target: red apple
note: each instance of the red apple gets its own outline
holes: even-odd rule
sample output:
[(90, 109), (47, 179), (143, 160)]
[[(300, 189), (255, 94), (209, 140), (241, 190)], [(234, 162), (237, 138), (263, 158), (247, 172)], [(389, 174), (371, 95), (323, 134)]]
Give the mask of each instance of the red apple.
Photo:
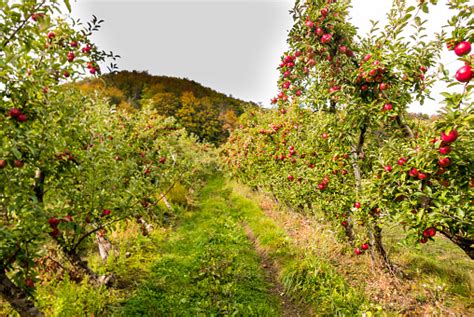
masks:
[(290, 181), (294, 181), (294, 176), (290, 175), (286, 178)]
[(372, 57), (370, 56), (372, 55), (368, 54), (362, 59), (366, 62)]
[(20, 114), (19, 116), (18, 114), (17, 120), (20, 122), (26, 122), (28, 119), (26, 115), (24, 114)]
[(354, 207), (358, 209), (362, 208), (361, 207), (361, 203), (359, 202), (355, 202)]
[(418, 173), (418, 178), (419, 180), (423, 180), (426, 179), (427, 175), (424, 173)]
[(458, 134), (457, 130), (453, 129), (447, 134), (445, 132), (441, 132), (441, 138), (443, 142), (447, 143), (451, 143), (457, 140)]
[(362, 244), (361, 248), (364, 250), (368, 250), (369, 246), (367, 243), (363, 243), (365, 244)]
[(324, 33), (324, 30), (323, 29), (318, 27), (317, 29), (316, 27), (315, 33), (319, 36), (321, 37)]
[(343, 227), (347, 227), (348, 226), (348, 222), (345, 220), (341, 222), (341, 224)]
[(428, 241), (427, 237), (422, 237), (424, 238), (420, 239), (420, 243), (424, 244)]
[(70, 51), (69, 53), (68, 51), (67, 58), (68, 62), (72, 62), (74, 60), (75, 56), (74, 52)]
[(393, 109), (393, 107), (391, 103), (388, 103), (384, 105), (383, 108), (384, 111), (389, 111)]
[(460, 82), (469, 82), (472, 78), (472, 69), (470, 65), (466, 65), (460, 68), (459, 68), (455, 75), (456, 80), (457, 80)]
[(321, 184), (318, 185), (318, 189), (322, 191), (323, 190), (325, 189), (325, 185), (321, 183)]
[(314, 27), (314, 23), (312, 21), (308, 20), (305, 22), (305, 24), (306, 26), (311, 29)]
[(59, 236), (60, 234), (60, 230), (57, 228), (53, 228), (53, 231), (49, 234), (54, 238), (55, 238)]
[(330, 136), (326, 133), (323, 133), (322, 136), (323, 139), (326, 139)]
[(448, 146), (444, 147), (440, 147), (439, 149), (439, 153), (443, 155), (446, 155), (450, 153), (451, 152), (451, 148)]
[(21, 110), (17, 108), (11, 108), (9, 112), (9, 115), (12, 117), (17, 117), (21, 114)]
[(398, 165), (403, 166), (407, 161), (407, 159), (403, 157), (401, 158), (397, 161), (397, 163)]
[(454, 49), (455, 54), (458, 56), (463, 56), (469, 54), (471, 50), (471, 45), (470, 43), (466, 41), (463, 41), (456, 45), (456, 46)]
[(418, 176), (418, 172), (416, 168), (413, 168), (408, 172), (409, 176), (413, 177), (417, 177)]
[(111, 214), (111, 210), (105, 209), (102, 211), (102, 216), (107, 216)]
[(443, 157), (445, 158), (440, 158), (438, 162), (439, 166), (444, 167), (446, 167), (450, 165), (451, 163), (450, 159), (447, 157)]
[(29, 288), (34, 288), (34, 282), (31, 278), (27, 278), (25, 281), (25, 285)]
[(20, 168), (24, 166), (24, 162), (21, 160), (16, 159), (15, 161), (14, 159), (14, 166), (18, 168)]
[(330, 42), (332, 38), (332, 34), (324, 34), (321, 38), (321, 42), (325, 44), (326, 43)]
[(384, 171), (389, 172), (393, 171), (392, 170), (392, 166), (388, 165), (386, 166), (384, 166)]
[(7, 165), (7, 161), (3, 159), (1, 159), (0, 162), (0, 169), (2, 169), (6, 167)]
[(60, 220), (54, 217), (53, 217), (49, 219), (48, 222), (48, 223), (51, 227), (52, 228), (56, 228), (60, 222)]
[(384, 90), (388, 89), (388, 87), (389, 89), (388, 84), (384, 83), (382, 83), (379, 85), (379, 89), (383, 91)]
[(358, 255), (362, 254), (362, 252), (359, 248), (355, 248), (354, 251), (355, 254)]
[(48, 39), (51, 39), (55, 37), (55, 32), (51, 31), (47, 34)]

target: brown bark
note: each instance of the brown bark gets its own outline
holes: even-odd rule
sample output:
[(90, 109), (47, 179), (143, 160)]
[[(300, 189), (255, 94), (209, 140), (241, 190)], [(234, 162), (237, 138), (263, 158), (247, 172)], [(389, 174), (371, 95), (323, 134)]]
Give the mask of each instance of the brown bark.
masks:
[(5, 274), (2, 268), (2, 272), (0, 272), (0, 293), (3, 299), (7, 301), (22, 317), (25, 316), (41, 317), (44, 316), (35, 305), (33, 301), (28, 298), (28, 294), (22, 289), (14, 284)]
[(474, 259), (474, 249), (473, 244), (474, 246), (474, 240), (454, 234), (446, 230), (441, 231), (441, 233), (449, 239), (455, 244), (459, 247), (472, 259)]

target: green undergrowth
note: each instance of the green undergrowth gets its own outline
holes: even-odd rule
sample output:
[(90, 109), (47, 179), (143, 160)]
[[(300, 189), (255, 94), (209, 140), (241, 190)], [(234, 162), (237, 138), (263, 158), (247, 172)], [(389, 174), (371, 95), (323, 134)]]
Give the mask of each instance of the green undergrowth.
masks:
[(179, 226), (158, 249), (161, 255), (151, 268), (151, 273), (147, 280), (125, 304), (121, 313), (124, 316), (204, 316), (227, 315), (250, 316), (279, 316), (278, 300), (268, 292), (268, 286), (264, 279), (258, 256), (237, 219), (233, 215), (227, 198), (230, 194), (229, 190), (224, 188), (223, 178), (214, 178), (202, 191), (198, 209), (184, 215)]
[[(288, 295), (298, 302), (309, 304), (314, 315), (319, 316), (360, 316), (368, 310), (369, 305), (364, 295), (363, 291), (349, 286), (344, 279), (329, 262), (295, 247), (284, 231), (271, 219), (266, 216), (257, 203), (248, 199), (237, 193), (240, 190), (233, 190), (231, 200), (235, 209), (239, 211), (239, 217), (247, 223), (255, 236), (260, 249), (268, 255), (281, 270), (279, 279)], [(234, 188), (240, 186), (234, 183), (230, 185)]]
[(408, 243), (403, 243), (403, 230), (398, 227), (390, 227), (386, 226), (384, 230), (386, 246), (391, 258), (395, 259), (396, 263), (402, 266), (405, 274), (411, 279), (416, 281), (417, 288), (412, 291), (418, 293), (417, 297), (421, 303), (425, 300), (424, 294), (428, 289), (436, 297), (446, 302), (448, 306), (455, 307), (465, 311), (469, 309), (472, 313), (474, 309), (473, 287), (474, 283), (474, 262), (466, 254), (450, 241), (441, 235), (437, 235), (434, 239), (426, 244), (414, 246)]

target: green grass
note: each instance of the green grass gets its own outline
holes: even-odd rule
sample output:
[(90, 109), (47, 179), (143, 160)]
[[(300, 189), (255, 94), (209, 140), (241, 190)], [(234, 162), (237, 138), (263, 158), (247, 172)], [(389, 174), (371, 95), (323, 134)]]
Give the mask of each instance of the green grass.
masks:
[(125, 316), (196, 316), (200, 315), (279, 316), (278, 300), (268, 292), (268, 286), (265, 281), (261, 270), (258, 256), (230, 208), (228, 199), (230, 192), (224, 188), (223, 178), (215, 178), (203, 189), (198, 210), (186, 214), (177, 230), (170, 235), (168, 240), (162, 243), (159, 248), (161, 256), (153, 265), (147, 281), (141, 285), (135, 295), (126, 302), (121, 313)]

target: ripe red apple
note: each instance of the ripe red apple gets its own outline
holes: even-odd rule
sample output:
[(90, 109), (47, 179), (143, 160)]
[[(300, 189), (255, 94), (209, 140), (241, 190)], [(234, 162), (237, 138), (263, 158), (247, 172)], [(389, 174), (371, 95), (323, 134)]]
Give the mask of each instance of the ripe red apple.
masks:
[(26, 115), (24, 114), (20, 114), (19, 116), (18, 114), (17, 120), (20, 122), (26, 122), (28, 119)]
[(299, 90), (295, 92), (296, 96), (301, 96), (302, 94), (303, 93)]
[(379, 85), (379, 89), (383, 91), (384, 90), (388, 89), (389, 85), (388, 87), (388, 84), (384, 83), (382, 83)]
[(397, 163), (398, 165), (403, 166), (407, 161), (407, 159), (403, 157), (401, 158), (397, 161)]
[(290, 181), (294, 181), (294, 176), (290, 175), (288, 175), (287, 179)]
[(102, 211), (102, 216), (107, 216), (111, 214), (111, 210), (105, 209)]
[(386, 166), (384, 166), (384, 171), (389, 172), (393, 171), (392, 170), (392, 166), (388, 165)]
[(384, 105), (383, 108), (384, 111), (389, 111), (393, 109), (393, 107), (391, 103), (388, 103)]
[(422, 237), (424, 238), (420, 239), (420, 243), (424, 244), (428, 241), (427, 237)]
[(347, 227), (348, 226), (348, 222), (345, 220), (341, 222), (341, 224), (343, 227)]
[(25, 285), (29, 288), (34, 288), (35, 284), (34, 286), (34, 282), (31, 278), (27, 278), (25, 281)]
[(362, 244), (361, 248), (364, 250), (368, 250), (369, 246), (367, 243), (363, 243), (365, 244)]
[(323, 17), (326, 17), (329, 11), (329, 9), (327, 8), (322, 8), (320, 12)]
[(358, 255), (362, 254), (362, 252), (359, 248), (355, 248), (354, 251), (355, 254)]
[(359, 202), (355, 202), (354, 207), (358, 209), (362, 208), (361, 207), (361, 203)]
[(439, 149), (439, 153), (443, 155), (447, 155), (448, 154), (451, 152), (451, 147), (447, 146), (443, 147), (440, 147)]
[(47, 34), (48, 39), (51, 39), (55, 37), (55, 32), (51, 31)]
[(18, 168), (20, 168), (24, 166), (24, 162), (21, 160), (16, 159), (15, 161), (14, 159), (14, 166)]
[(330, 42), (332, 38), (332, 34), (324, 34), (321, 38), (321, 42), (324, 44)]
[(439, 166), (444, 167), (446, 167), (450, 165), (451, 163), (450, 159), (447, 157), (443, 157), (445, 158), (440, 158), (438, 162)]
[(466, 41), (463, 41), (456, 45), (456, 46), (454, 49), (455, 54), (458, 56), (463, 56), (469, 54), (471, 50), (471, 45), (470, 43)]
[(323, 139), (326, 139), (330, 136), (326, 133), (323, 133), (322, 136)]
[(324, 30), (322, 28), (318, 27), (318, 29), (317, 27), (315, 31), (316, 35), (318, 35), (320, 37), (324, 34)]
[(348, 171), (344, 169), (341, 171), (342, 176), (343, 175), (347, 175), (348, 173)]
[(59, 225), (60, 221), (60, 220), (54, 217), (53, 217), (49, 219), (48, 222), (48, 224), (52, 227), (50, 228), (55, 228)]
[(325, 189), (325, 185), (321, 183), (321, 184), (318, 185), (318, 189), (322, 191), (323, 190)]
[(300, 54), (302, 54), (300, 50), (297, 50), (295, 53), (295, 57), (298, 57), (302, 55)]
[(21, 110), (17, 108), (11, 108), (9, 112), (9, 115), (12, 117), (17, 117), (21, 114)]
[(368, 90), (368, 86), (366, 85), (362, 85), (361, 88), (362, 91), (364, 91)]
[(426, 179), (427, 175), (424, 173), (418, 173), (418, 178), (419, 180), (423, 180)]
[(447, 134), (445, 132), (441, 132), (441, 138), (443, 142), (447, 143), (451, 143), (457, 140), (458, 134), (457, 130), (453, 129)]
[(420, 71), (424, 73), (427, 72), (427, 67), (425, 66), (420, 66)]
[(69, 44), (71, 47), (76, 48), (78, 45), (77, 41), (71, 41)]
[(371, 56), (372, 55), (368, 54), (364, 56), (363, 60), (366, 62), (369, 60), (370, 60)]
[(311, 29), (314, 27), (314, 23), (312, 21), (308, 20), (305, 22), (305, 24), (306, 26)]
[(70, 51), (69, 53), (68, 51), (67, 58), (68, 62), (72, 62), (74, 60), (75, 56), (74, 52)]
[(271, 100), (271, 104), (276, 104), (278, 100), (277, 98), (272, 98)]
[(159, 159), (159, 163), (164, 164), (166, 161), (166, 157), (162, 157)]
[(63, 76), (67, 78), (70, 77), (70, 73), (68, 71), (64, 71)]
[(2, 169), (6, 167), (7, 165), (7, 161), (3, 159), (1, 159), (0, 162), (0, 169)]
[(409, 176), (413, 177), (417, 177), (418, 176), (418, 172), (416, 168), (413, 168), (408, 172)]
[(460, 68), (459, 68), (455, 75), (456, 80), (457, 80), (460, 82), (469, 82), (472, 78), (472, 69), (470, 65), (466, 65)]
[(86, 54), (90, 53), (91, 49), (91, 47), (88, 43), (86, 46), (81, 49), (82, 53)]
[(57, 228), (53, 228), (53, 230), (50, 234), (53, 238), (58, 237), (60, 234), (60, 230)]

